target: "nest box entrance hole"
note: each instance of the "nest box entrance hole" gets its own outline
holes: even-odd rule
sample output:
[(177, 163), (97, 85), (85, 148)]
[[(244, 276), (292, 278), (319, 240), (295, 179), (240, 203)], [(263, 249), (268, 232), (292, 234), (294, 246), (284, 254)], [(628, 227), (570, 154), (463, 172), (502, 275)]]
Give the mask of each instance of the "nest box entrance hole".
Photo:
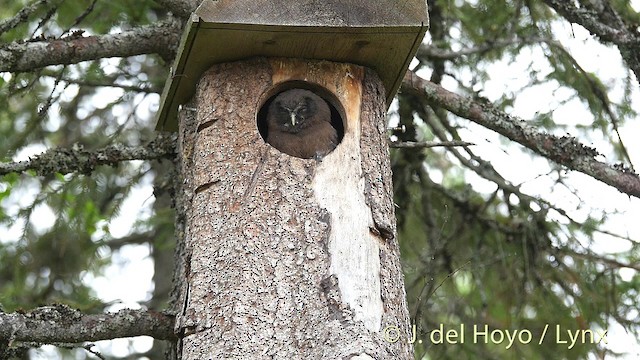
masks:
[[(345, 131), (345, 111), (343, 106), (335, 95), (330, 91), (319, 85), (303, 81), (287, 81), (274, 86), (263, 94), (256, 113), (256, 125), (263, 140), (280, 151), (299, 158), (320, 158), (331, 152), (342, 141)], [(327, 115), (321, 112), (319, 108), (308, 102), (314, 102), (310, 97), (317, 99), (306, 91), (309, 91), (318, 96), (328, 105), (329, 110), (330, 124), (336, 134), (333, 146), (326, 144), (325, 133), (326, 128), (325, 124), (317, 124), (319, 133), (314, 134), (306, 129), (298, 133), (293, 127), (301, 124), (296, 124), (299, 120), (306, 121), (325, 122)], [(281, 129), (270, 129), (268, 120), (270, 108), (276, 98), (281, 101), (272, 107), (272, 116), (281, 116)], [(318, 151), (311, 151), (307, 149), (298, 149), (293, 143), (301, 140), (294, 137), (298, 134), (305, 137), (301, 147), (315, 146)], [(282, 138), (287, 144), (282, 144), (275, 135), (269, 136), (270, 131), (284, 132)], [(280, 109), (281, 114), (274, 114)], [(303, 91), (289, 91), (296, 89)], [(306, 126), (311, 124), (302, 124)]]

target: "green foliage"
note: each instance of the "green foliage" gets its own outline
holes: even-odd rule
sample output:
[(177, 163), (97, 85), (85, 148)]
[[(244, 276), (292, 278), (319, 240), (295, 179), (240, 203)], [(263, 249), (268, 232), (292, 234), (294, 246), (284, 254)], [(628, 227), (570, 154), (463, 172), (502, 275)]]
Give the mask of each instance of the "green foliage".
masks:
[[(99, 272), (108, 260), (101, 257), (98, 249), (109, 235), (108, 229), (105, 225), (109, 219), (117, 215), (123, 198), (130, 189), (127, 185), (123, 186), (115, 184), (112, 175), (122, 176), (128, 172), (118, 169), (104, 169), (91, 177), (81, 175), (73, 176), (56, 176), (35, 181), (31, 181), (12, 175), (5, 176), (3, 184), (6, 190), (0, 194), (0, 201), (6, 204), (14, 201), (10, 194), (25, 193), (39, 187), (38, 193), (29, 206), (12, 215), (3, 214), (0, 218), (0, 224), (9, 227), (13, 224), (24, 223), (21, 237), (16, 241), (0, 245), (8, 259), (0, 272), (0, 292), (3, 298), (0, 302), (8, 309), (62, 301), (71, 302), (82, 308), (94, 308), (98, 305), (87, 285), (82, 280), (82, 274), (87, 271)], [(41, 225), (35, 211), (40, 207), (45, 207), (55, 214), (55, 222), (49, 227)], [(129, 169), (130, 180), (135, 181), (137, 170)]]
[[(87, 279), (101, 276), (111, 264), (111, 257), (128, 244), (153, 244), (157, 239), (144, 237), (152, 226), (159, 228), (161, 223), (169, 239), (172, 232), (173, 219), (171, 211), (162, 208), (154, 218), (140, 217), (126, 238), (116, 238), (111, 232), (111, 223), (121, 214), (124, 203), (137, 187), (150, 186), (151, 164), (131, 162), (112, 167), (98, 167), (91, 175), (53, 173), (38, 177), (33, 171), (23, 174), (10, 174), (0, 177), (0, 297), (3, 310), (7, 312), (55, 303), (64, 303), (89, 313), (101, 313), (110, 305), (99, 298)], [(131, 58), (112, 58), (64, 66), (55, 66), (24, 73), (0, 73), (0, 159), (4, 162), (23, 160), (46, 149), (82, 147), (88, 151), (112, 144), (139, 145), (153, 136), (153, 118), (147, 110), (150, 104), (157, 100), (168, 69), (163, 61), (152, 54)], [(29, 1), (36, 11), (28, 12), (28, 19), (0, 34), (0, 48), (11, 42), (107, 34), (154, 22), (165, 14), (154, 1), (115, 0), (106, 2), (90, 0)], [(25, 6), (23, 1), (3, 1), (0, 10), (0, 19), (10, 19)], [(166, 235), (158, 236), (164, 249), (169, 248)], [(165, 292), (157, 294), (159, 305), (169, 295)], [(66, 351), (63, 358), (78, 358), (76, 353)]]
[[(424, 359), (583, 359), (607, 352), (605, 344), (580, 343), (571, 348), (562, 342), (570, 331), (584, 333), (604, 331), (615, 321), (637, 336), (640, 328), (638, 320), (628, 316), (631, 304), (638, 306), (638, 274), (623, 279), (619, 270), (626, 264), (637, 264), (638, 245), (617, 256), (614, 261), (589, 249), (595, 237), (600, 235), (608, 214), (589, 213), (580, 223), (554, 201), (531, 196), (502, 177), (496, 170), (500, 164), (487, 162), (471, 149), (452, 148), (418, 151), (396, 150), (391, 153), (399, 233), (410, 313), (417, 332), (416, 357)], [(590, 124), (557, 121), (556, 109), (543, 106), (531, 123), (543, 131), (579, 135), (586, 144), (604, 138), (610, 141), (610, 150), (621, 162), (627, 162), (625, 150), (614, 131), (613, 123), (619, 126), (637, 117), (630, 94), (637, 81), (632, 78), (605, 81), (598, 74), (584, 70), (570, 52), (563, 47), (552, 28), (560, 23), (553, 11), (540, 2), (522, 1), (487, 1), (461, 2), (430, 0), (432, 47), (451, 52), (467, 49), (467, 54), (443, 61), (437, 58), (422, 57), (418, 68), (431, 71), (431, 79), (447, 79), (447, 88), (467, 93), (481, 101), (487, 101), (510, 112), (532, 93), (524, 91), (540, 86), (570, 96), (557, 99), (557, 108), (577, 99), (594, 117)], [(458, 140), (468, 123), (449, 114), (432, 103), (426, 111), (420, 99), (401, 93), (396, 117), (406, 131), (393, 131), (392, 135), (403, 141), (423, 140), (419, 134), (432, 134), (439, 140)], [(529, 83), (509, 87), (500, 97), (484, 98), (483, 85), (494, 77), (490, 66), (523, 63), (523, 53), (540, 53), (527, 67)], [(503, 332), (529, 330), (532, 336), (531, 344), (516, 342), (507, 350), (508, 343), (473, 342), (473, 325)], [(466, 343), (434, 344), (429, 336), (442, 325), (447, 330), (460, 330), (461, 324), (466, 326)], [(491, 192), (476, 190), (471, 174), (493, 182), (495, 190)], [(623, 0), (612, 3), (629, 18), (638, 17)], [(557, 173), (556, 185), (565, 186), (565, 173)], [(623, 89), (623, 96), (610, 97), (613, 86)], [(547, 324), (548, 332), (542, 345), (537, 344)], [(556, 173), (556, 165), (549, 163), (548, 175)], [(516, 151), (511, 144), (501, 140), (507, 151)]]

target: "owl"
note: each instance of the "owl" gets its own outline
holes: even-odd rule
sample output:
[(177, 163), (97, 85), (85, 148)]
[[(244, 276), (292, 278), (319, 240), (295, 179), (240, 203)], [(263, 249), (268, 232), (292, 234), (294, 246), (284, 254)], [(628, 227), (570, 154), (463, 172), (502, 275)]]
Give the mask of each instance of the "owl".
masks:
[(277, 149), (289, 155), (301, 158), (315, 158), (320, 160), (337, 146), (338, 136), (336, 129), (331, 125), (331, 111), (326, 101), (311, 91), (303, 89), (291, 89), (278, 94), (268, 107), (266, 119), (267, 123), (267, 142)]

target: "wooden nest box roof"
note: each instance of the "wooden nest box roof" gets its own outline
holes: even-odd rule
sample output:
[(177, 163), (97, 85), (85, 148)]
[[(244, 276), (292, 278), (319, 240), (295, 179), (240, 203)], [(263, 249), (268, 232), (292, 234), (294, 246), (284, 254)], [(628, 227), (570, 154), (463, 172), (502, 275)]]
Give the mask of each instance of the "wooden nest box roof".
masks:
[(414, 55), (428, 27), (427, 5), (425, 0), (305, 0), (297, 1), (273, 0), (205, 0), (197, 9), (185, 29), (174, 65), (165, 85), (158, 114), (157, 130), (177, 131), (177, 114), (179, 106), (187, 102), (193, 94), (197, 83), (202, 73), (215, 63), (231, 62), (256, 56), (302, 58), (351, 63), (368, 67), (376, 71), (385, 85), (387, 104), (391, 102)]

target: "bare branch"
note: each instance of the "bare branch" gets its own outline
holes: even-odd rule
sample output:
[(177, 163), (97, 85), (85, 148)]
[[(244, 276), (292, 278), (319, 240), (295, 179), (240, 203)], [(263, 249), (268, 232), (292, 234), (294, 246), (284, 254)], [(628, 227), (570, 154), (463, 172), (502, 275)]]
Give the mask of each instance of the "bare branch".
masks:
[(516, 45), (520, 45), (552, 42), (548, 39), (539, 37), (524, 38), (514, 37), (513, 38), (496, 40), (475, 46), (475, 47), (466, 48), (456, 51), (443, 50), (433, 46), (422, 46), (419, 48), (416, 56), (419, 58), (426, 58), (442, 60), (453, 60), (463, 56), (473, 55), (516, 44)]
[(599, 36), (604, 40), (618, 44), (628, 44), (633, 42), (634, 36), (625, 29), (620, 27), (624, 25), (619, 20), (617, 24), (608, 24), (600, 20), (604, 18), (598, 17), (598, 12), (594, 10), (585, 8), (579, 8), (575, 6), (574, 2), (561, 0), (543, 0), (546, 4), (554, 9), (560, 15), (572, 23), (577, 23), (593, 33)]
[(157, 94), (163, 90), (155, 88), (151, 85), (143, 84), (139, 86), (135, 86), (118, 84), (114, 82), (104, 81), (99, 82), (95, 81), (75, 79), (68, 77), (63, 76), (58, 80), (65, 82), (69, 84), (74, 84), (79, 86), (94, 87), (106, 87), (117, 88), (121, 89), (125, 91), (137, 92), (149, 94)]
[(156, 231), (149, 231), (144, 233), (135, 233), (122, 237), (103, 241), (104, 245), (108, 245), (112, 252), (121, 248), (126, 245), (137, 244), (145, 244), (152, 243), (157, 235)]
[(476, 144), (462, 141), (442, 141), (436, 142), (432, 141), (408, 142), (399, 141), (397, 142), (389, 142), (389, 146), (393, 148), (420, 148), (443, 147), (466, 146), (471, 146)]
[(41, 5), (46, 5), (50, 0), (40, 0), (30, 5), (23, 7), (16, 15), (11, 18), (1, 21), (0, 22), (0, 34), (12, 29), (24, 22), (35, 12), (40, 9)]
[(566, 136), (560, 137), (540, 132), (535, 128), (528, 125), (522, 120), (500, 111), (490, 104), (485, 103), (450, 92), (440, 86), (419, 77), (409, 70), (406, 75), (403, 82), (403, 90), (425, 97), (429, 102), (434, 103), (448, 110), (457, 115), (475, 122), (500, 134), (567, 168), (581, 172), (616, 188), (626, 194), (640, 198), (640, 177), (628, 169), (620, 166), (611, 166), (596, 160), (597, 151), (582, 144), (572, 137)]
[(176, 339), (173, 331), (174, 317), (167, 314), (150, 310), (137, 310), (127, 309), (121, 310), (116, 313), (93, 315), (84, 314), (65, 305), (56, 305), (37, 308), (25, 313), (0, 313), (0, 343), (10, 344), (14, 342), (33, 342), (43, 344), (66, 343), (74, 343), (88, 341), (93, 341), (146, 335), (156, 339), (169, 340)]
[(171, 18), (162, 22), (152, 25), (135, 28), (116, 34), (82, 37), (69, 37), (62, 39), (58, 39), (28, 42), (15, 42), (0, 48), (0, 72), (25, 72), (51, 65), (62, 65), (78, 63), (84, 61), (115, 57), (125, 57), (146, 54), (158, 54), (166, 60), (172, 59), (179, 42), (181, 31), (179, 22)]
[(149, 81), (144, 82), (137, 80), (134, 76), (130, 76), (134, 79), (127, 78), (123, 81), (135, 83), (137, 85), (129, 85), (119, 84), (123, 75), (122, 73), (116, 73), (112, 75), (106, 75), (98, 81), (94, 80), (88, 80), (81, 77), (77, 78), (67, 76), (65, 72), (59, 70), (43, 69), (38, 73), (42, 76), (51, 77), (59, 82), (63, 82), (69, 84), (74, 84), (79, 86), (94, 87), (107, 87), (118, 88), (126, 91), (146, 93), (148, 94), (161, 92), (163, 88), (157, 88)]
[(8, 163), (0, 163), (0, 175), (4, 175), (9, 173), (33, 170), (40, 175), (45, 175), (55, 173), (60, 173), (64, 174), (72, 172), (90, 173), (98, 165), (112, 165), (122, 161), (133, 160), (150, 160), (164, 158), (174, 158), (176, 149), (176, 136), (160, 133), (155, 139), (146, 145), (135, 147), (127, 147), (120, 145), (111, 145), (96, 151), (86, 151), (81, 147), (69, 149), (52, 149), (27, 161)]
[(596, 254), (591, 251), (589, 251), (582, 253), (565, 247), (557, 250), (564, 254), (573, 257), (581, 258), (586, 260), (608, 265), (610, 268), (615, 269), (627, 268), (637, 270), (635, 271), (640, 271), (640, 265), (636, 263), (632, 262), (626, 262), (624, 263), (613, 258)]

